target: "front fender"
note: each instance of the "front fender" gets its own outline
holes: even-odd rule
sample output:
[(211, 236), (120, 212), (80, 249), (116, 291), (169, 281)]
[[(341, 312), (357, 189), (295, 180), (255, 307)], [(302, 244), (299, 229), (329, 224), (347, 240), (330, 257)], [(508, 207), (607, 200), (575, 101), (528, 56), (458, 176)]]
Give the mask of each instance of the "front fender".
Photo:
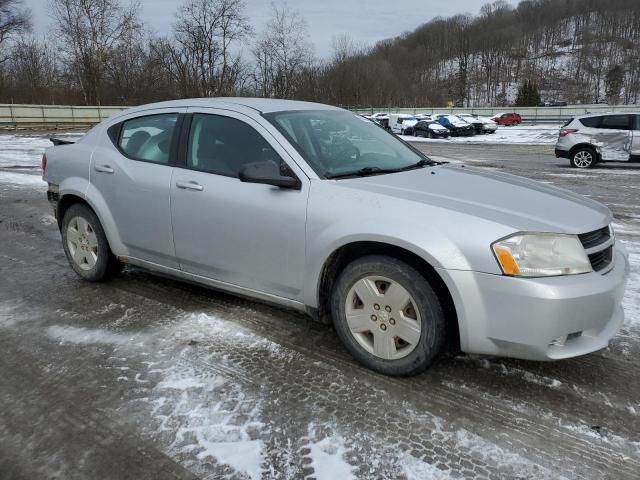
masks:
[[(468, 260), (456, 246), (440, 232), (433, 231), (426, 235), (422, 228), (418, 234), (417, 229), (408, 229), (399, 222), (395, 224), (385, 224), (383, 229), (379, 227), (379, 221), (373, 218), (357, 222), (350, 220), (331, 225), (321, 231), (309, 236), (307, 247), (305, 284), (303, 289), (304, 303), (313, 307), (317, 307), (318, 296), (323, 270), (331, 255), (344, 246), (359, 242), (377, 242), (404, 249), (422, 258), (433, 267), (439, 269), (452, 268), (462, 270), (470, 270), (471, 266)], [(399, 235), (390, 235), (388, 231), (396, 231)]]

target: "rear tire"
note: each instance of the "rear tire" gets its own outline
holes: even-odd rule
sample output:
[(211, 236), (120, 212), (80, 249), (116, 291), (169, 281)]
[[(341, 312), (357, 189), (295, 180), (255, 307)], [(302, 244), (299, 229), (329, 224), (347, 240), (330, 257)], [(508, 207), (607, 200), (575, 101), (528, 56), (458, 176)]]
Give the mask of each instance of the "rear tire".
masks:
[(406, 263), (391, 257), (375, 255), (360, 258), (347, 265), (337, 278), (331, 296), (331, 307), (335, 329), (346, 348), (356, 360), (371, 370), (390, 376), (409, 376), (418, 374), (428, 368), (443, 349), (446, 333), (445, 318), (441, 304), (428, 281), (417, 271)]
[(596, 164), (598, 159), (596, 151), (594, 149), (587, 147), (581, 147), (573, 152), (571, 155), (570, 163), (573, 168), (584, 169), (589, 169), (593, 168)]
[(71, 267), (82, 279), (92, 282), (97, 282), (105, 280), (121, 272), (124, 265), (115, 258), (111, 251), (104, 231), (96, 214), (87, 206), (83, 204), (74, 204), (66, 212), (63, 218), (61, 231), (63, 243), (63, 248)]

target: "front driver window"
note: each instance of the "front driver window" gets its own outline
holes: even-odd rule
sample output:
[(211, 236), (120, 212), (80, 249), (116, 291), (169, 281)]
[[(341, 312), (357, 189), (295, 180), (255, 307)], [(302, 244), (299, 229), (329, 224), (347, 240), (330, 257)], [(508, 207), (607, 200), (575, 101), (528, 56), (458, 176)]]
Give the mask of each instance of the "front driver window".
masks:
[(256, 162), (273, 161), (281, 165), (283, 163), (280, 157), (265, 139), (253, 128), (244, 122), (233, 118), (223, 116), (206, 114), (194, 114), (191, 126), (188, 147), (188, 167), (210, 173), (237, 178), (245, 165)]

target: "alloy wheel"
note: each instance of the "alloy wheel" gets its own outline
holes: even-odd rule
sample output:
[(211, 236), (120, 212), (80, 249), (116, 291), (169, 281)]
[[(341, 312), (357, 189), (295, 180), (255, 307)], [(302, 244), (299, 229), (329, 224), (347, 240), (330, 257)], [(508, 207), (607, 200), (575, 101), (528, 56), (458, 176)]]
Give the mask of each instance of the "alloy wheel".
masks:
[(585, 150), (581, 150), (574, 155), (574, 163), (577, 168), (587, 168), (591, 166), (593, 162), (593, 154), (590, 152)]

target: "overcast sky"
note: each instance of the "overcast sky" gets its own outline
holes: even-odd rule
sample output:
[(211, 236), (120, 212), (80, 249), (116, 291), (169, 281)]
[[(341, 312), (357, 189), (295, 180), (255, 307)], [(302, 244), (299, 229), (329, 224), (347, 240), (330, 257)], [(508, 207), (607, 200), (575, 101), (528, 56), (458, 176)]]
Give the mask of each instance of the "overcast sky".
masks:
[[(356, 43), (370, 45), (379, 40), (396, 36), (404, 32), (409, 31), (437, 16), (450, 16), (461, 13), (477, 14), (482, 5), (490, 2), (483, 0), (318, 0), (287, 0), (289, 7), (298, 11), (308, 24), (311, 42), (315, 45), (316, 56), (325, 57), (331, 54), (332, 39), (337, 35), (348, 33)], [(169, 33), (174, 20), (177, 6), (181, 4), (181, 0), (140, 0), (141, 16), (148, 28), (157, 33)], [(260, 32), (268, 18), (271, 4), (271, 0), (245, 0), (246, 12), (255, 28), (256, 32)], [(50, 22), (48, 5), (50, 0), (24, 0), (25, 5), (29, 7), (33, 14), (36, 33), (45, 32)], [(510, 4), (517, 5), (518, 0), (509, 0)]]

